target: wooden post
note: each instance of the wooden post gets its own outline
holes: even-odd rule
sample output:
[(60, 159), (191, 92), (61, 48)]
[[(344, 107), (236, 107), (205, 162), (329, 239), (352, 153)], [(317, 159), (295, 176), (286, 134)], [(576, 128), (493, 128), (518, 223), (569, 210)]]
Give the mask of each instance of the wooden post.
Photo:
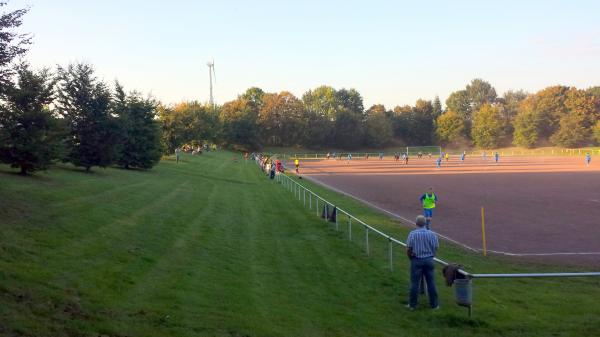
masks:
[(485, 227), (485, 219), (484, 208), (482, 205), (481, 210), (481, 215), (482, 233), (483, 252), (484, 257), (485, 256), (487, 255), (486, 238), (485, 232), (486, 234)]

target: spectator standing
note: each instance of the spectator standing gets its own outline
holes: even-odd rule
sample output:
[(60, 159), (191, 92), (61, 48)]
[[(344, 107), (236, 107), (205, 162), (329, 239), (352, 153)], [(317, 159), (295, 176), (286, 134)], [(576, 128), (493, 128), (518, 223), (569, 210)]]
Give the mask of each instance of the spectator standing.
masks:
[(181, 149), (178, 146), (175, 150), (176, 162), (177, 163), (179, 163)]
[(425, 228), (426, 220), (424, 216), (420, 215), (416, 217), (416, 224), (418, 228), (410, 232), (407, 239), (407, 255), (410, 260), (410, 287), (408, 309), (413, 310), (417, 307), (420, 280), (424, 277), (427, 287), (429, 304), (432, 309), (439, 309), (438, 297), (434, 275), (434, 258), (439, 246), (438, 238), (436, 233)]

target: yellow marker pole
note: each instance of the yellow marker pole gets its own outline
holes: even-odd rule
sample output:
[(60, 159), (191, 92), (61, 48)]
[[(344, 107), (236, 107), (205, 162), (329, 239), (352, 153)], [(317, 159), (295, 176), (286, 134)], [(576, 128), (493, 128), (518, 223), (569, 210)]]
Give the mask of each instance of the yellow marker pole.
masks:
[(487, 254), (486, 244), (485, 227), (485, 221), (484, 208), (482, 205), (481, 210), (481, 215), (482, 233), (483, 251), (483, 255), (486, 256)]

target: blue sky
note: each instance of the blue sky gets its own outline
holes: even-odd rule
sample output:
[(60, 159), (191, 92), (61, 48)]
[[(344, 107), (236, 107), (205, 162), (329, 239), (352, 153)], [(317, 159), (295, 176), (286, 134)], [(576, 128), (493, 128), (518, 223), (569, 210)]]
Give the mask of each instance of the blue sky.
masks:
[(323, 84), (356, 89), (363, 95), (366, 107), (381, 102), (391, 109), (396, 105), (413, 104), (419, 98), (431, 99), (438, 94), (443, 102), (451, 92), (463, 88), (472, 78), (482, 78), (490, 82), (499, 93), (512, 89), (524, 89), (533, 92), (550, 85), (561, 84), (583, 88), (600, 84), (600, 1), (350, 1), (155, 1), (123, 0), (119, 1), (11, 0), (8, 9), (31, 6), (30, 12), (26, 16), (22, 31), (34, 33), (34, 41), (27, 58), (36, 67), (60, 65), (81, 61), (92, 63), (105, 81), (120, 80), (127, 88), (149, 93), (166, 104), (185, 100), (208, 101), (208, 72), (206, 61), (214, 59), (216, 71), (215, 101), (221, 103), (233, 99), (248, 87), (257, 86), (270, 92), (287, 90), (300, 97), (305, 91)]

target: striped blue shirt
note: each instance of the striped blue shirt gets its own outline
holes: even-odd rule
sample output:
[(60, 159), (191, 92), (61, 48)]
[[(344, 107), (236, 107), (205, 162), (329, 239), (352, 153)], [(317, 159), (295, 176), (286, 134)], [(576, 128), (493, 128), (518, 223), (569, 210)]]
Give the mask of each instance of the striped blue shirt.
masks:
[(436, 233), (425, 228), (419, 228), (410, 232), (407, 239), (407, 247), (412, 249), (413, 255), (418, 258), (423, 258), (434, 257), (435, 253), (439, 246), (438, 239)]

